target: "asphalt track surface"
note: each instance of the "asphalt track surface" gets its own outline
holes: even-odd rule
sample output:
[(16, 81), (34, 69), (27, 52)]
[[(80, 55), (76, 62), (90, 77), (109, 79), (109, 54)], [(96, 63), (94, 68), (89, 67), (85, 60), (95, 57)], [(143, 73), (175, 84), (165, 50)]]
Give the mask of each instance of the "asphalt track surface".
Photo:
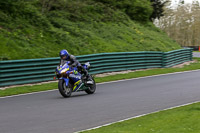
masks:
[(36, 94), (5, 98), (0, 98), (0, 133), (69, 133), (102, 125), (131, 117), (165, 109), (171, 107), (198, 101), (200, 101), (200, 89), (199, 85), (200, 81), (200, 70), (197, 71), (167, 75), (136, 79), (135, 79), (113, 83), (98, 84), (96, 93), (92, 95), (88, 95), (84, 92), (76, 93), (70, 98), (62, 98), (58, 92), (58, 91), (45, 92)]
[(193, 52), (193, 57), (200, 57), (200, 52)]

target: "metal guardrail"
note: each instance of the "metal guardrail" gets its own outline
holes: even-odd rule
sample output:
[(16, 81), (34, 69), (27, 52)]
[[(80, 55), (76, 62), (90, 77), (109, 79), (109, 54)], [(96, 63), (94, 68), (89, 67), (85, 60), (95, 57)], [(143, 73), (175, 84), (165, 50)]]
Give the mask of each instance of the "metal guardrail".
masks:
[[(189, 49), (184, 49), (167, 52), (123, 52), (109, 53), (93, 54), (89, 55), (77, 56), (77, 58), (81, 63), (90, 62), (92, 67), (91, 66), (90, 73), (95, 74), (109, 72), (127, 70), (145, 69), (150, 68), (156, 68), (169, 67), (188, 61), (192, 60), (192, 49), (188, 48)], [(53, 80), (53, 78), (56, 66), (59, 64), (59, 56), (54, 58), (31, 59), (22, 60), (18, 60), (0, 61), (0, 87), (12, 85), (31, 83), (47, 81)]]
[(163, 53), (163, 67), (171, 67), (175, 65), (176, 65), (189, 61), (191, 61), (193, 56), (193, 49), (189, 48), (185, 49), (176, 50), (172, 51)]

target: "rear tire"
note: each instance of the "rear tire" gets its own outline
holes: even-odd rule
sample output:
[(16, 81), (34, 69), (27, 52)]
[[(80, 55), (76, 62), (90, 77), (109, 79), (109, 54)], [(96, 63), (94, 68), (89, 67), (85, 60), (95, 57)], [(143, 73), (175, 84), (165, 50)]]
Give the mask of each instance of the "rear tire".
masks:
[(88, 86), (88, 89), (84, 91), (88, 94), (93, 94), (96, 90), (96, 84), (94, 78), (92, 76), (92, 79), (94, 83), (93, 85)]
[(67, 87), (65, 82), (64, 81), (64, 80), (59, 80), (58, 84), (58, 88), (61, 95), (65, 98), (70, 97), (72, 92), (72, 88), (70, 88), (69, 85)]

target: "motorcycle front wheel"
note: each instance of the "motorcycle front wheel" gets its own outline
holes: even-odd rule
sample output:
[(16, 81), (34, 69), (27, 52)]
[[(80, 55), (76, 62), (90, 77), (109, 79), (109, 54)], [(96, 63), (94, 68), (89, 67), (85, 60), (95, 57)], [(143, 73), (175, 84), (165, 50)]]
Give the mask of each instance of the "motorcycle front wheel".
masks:
[(66, 86), (66, 82), (65, 84), (64, 80), (59, 80), (58, 84), (58, 88), (61, 95), (65, 98), (70, 97), (72, 92), (72, 88), (70, 87), (68, 86), (70, 85)]

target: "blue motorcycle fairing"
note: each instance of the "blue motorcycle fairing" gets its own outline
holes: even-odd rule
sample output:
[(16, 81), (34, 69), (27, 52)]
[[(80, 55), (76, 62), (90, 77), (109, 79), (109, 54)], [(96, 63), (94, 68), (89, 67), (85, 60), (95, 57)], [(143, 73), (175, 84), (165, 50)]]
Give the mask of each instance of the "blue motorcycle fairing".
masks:
[(56, 70), (60, 75), (61, 73), (64, 69), (65, 69), (69, 70), (69, 66), (63, 65), (65, 66), (58, 66)]
[[(82, 83), (81, 82), (79, 84), (79, 81), (81, 81), (81, 79), (82, 75), (78, 72), (78, 68), (76, 67), (69, 67), (68, 63), (70, 62), (67, 62), (63, 65), (61, 65), (57, 67), (56, 72), (60, 74), (64, 72), (68, 75), (68, 79), (67, 77), (62, 77), (58, 79), (63, 79), (66, 84), (67, 87), (69, 84), (69, 80), (72, 80), (74, 84), (77, 83), (75, 89), (74, 87), (74, 91), (78, 90)], [(88, 70), (90, 66), (89, 62), (87, 63), (86, 63), (83, 65), (82, 66), (86, 69)]]

